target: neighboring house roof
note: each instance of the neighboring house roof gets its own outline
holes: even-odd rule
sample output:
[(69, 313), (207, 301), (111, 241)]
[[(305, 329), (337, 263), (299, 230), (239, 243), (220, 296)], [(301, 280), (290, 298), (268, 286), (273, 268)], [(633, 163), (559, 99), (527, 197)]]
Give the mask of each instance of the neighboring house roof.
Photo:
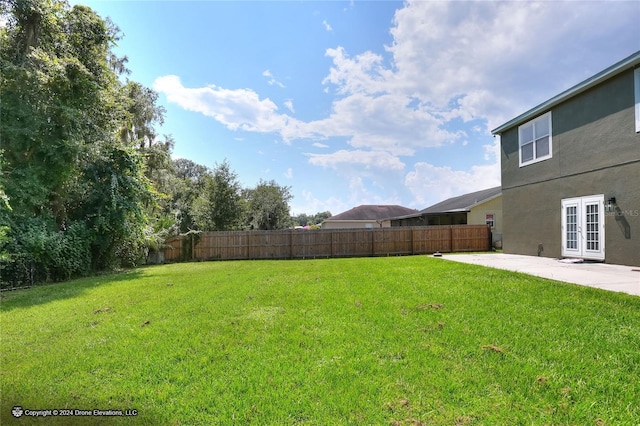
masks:
[(422, 214), (452, 213), (459, 212), (467, 212), (476, 205), (488, 201), (501, 195), (501, 186), (495, 187), (450, 198), (419, 211)]
[(345, 220), (349, 221), (362, 220), (381, 220), (403, 215), (412, 214), (418, 212), (416, 210), (397, 205), (361, 205), (326, 219), (326, 221), (330, 221)]
[(458, 196), (450, 198), (426, 208), (418, 212), (413, 214), (395, 217), (394, 219), (406, 219), (430, 214), (455, 213), (469, 212), (471, 208), (477, 205), (488, 201), (501, 195), (501, 186), (495, 187)]
[(640, 50), (626, 58), (565, 91), (507, 122), (493, 130), (492, 135), (501, 134), (508, 129), (526, 122), (547, 111), (568, 99), (577, 95), (629, 69), (640, 65)]

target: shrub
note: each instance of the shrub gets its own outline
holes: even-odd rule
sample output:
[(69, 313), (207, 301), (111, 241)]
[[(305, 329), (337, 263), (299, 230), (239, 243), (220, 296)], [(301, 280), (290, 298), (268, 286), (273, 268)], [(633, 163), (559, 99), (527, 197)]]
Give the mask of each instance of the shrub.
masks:
[(8, 249), (8, 254), (3, 270), (3, 282), (12, 286), (45, 282), (60, 281), (87, 274), (91, 268), (90, 245), (92, 237), (83, 222), (75, 222), (61, 229), (56, 229), (56, 224), (50, 219), (43, 216), (26, 220), (23, 224), (15, 227)]

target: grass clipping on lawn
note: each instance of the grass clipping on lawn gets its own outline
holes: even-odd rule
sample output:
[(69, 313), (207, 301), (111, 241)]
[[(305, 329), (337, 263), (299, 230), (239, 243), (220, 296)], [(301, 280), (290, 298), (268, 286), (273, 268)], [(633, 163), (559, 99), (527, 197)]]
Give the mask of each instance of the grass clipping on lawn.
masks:
[(424, 256), (407, 257), (311, 260), (301, 261), (247, 261), (178, 264), (143, 268), (122, 274), (89, 278), (2, 294), (0, 308), (1, 424), (16, 422), (11, 413), (15, 405), (26, 409), (137, 410), (136, 417), (48, 417), (42, 424), (261, 424), (381, 424), (398, 425), (535, 424), (636, 425), (640, 416), (640, 298)]

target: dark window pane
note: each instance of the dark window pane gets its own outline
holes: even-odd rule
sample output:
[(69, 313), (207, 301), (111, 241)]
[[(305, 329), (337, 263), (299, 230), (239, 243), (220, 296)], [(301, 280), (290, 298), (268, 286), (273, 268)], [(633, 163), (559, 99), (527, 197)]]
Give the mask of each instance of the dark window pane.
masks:
[(545, 117), (542, 119), (540, 119), (535, 122), (535, 134), (536, 138), (540, 138), (541, 136), (545, 136), (549, 134), (549, 117)]
[(545, 156), (549, 155), (549, 139), (547, 136), (536, 141), (536, 158), (544, 157)]
[(528, 143), (534, 140), (533, 133), (533, 125), (531, 124), (520, 128), (520, 145), (522, 146), (527, 143)]
[(521, 151), (522, 162), (525, 162), (533, 160), (533, 143), (529, 143), (529, 144), (522, 146)]

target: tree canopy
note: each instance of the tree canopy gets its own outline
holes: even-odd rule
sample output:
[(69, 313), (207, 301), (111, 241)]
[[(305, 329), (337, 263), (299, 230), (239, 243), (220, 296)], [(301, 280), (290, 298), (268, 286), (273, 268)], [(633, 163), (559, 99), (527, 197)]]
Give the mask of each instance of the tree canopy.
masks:
[(289, 202), (292, 198), (290, 191), (290, 187), (286, 187), (279, 186), (274, 180), (268, 181), (260, 180), (259, 184), (254, 189), (245, 190), (245, 199), (247, 204), (246, 211), (247, 216), (246, 221), (249, 229), (264, 230), (272, 230), (288, 228), (291, 224), (291, 219), (289, 211)]
[(127, 95), (109, 59), (114, 57), (111, 48), (119, 36), (117, 27), (101, 18), (87, 6), (70, 7), (64, 2), (52, 0), (13, 0), (4, 11), (7, 23), (0, 33), (0, 66), (3, 70), (0, 89), (3, 106), (0, 112), (0, 139), (2, 143), (2, 186), (11, 208), (0, 217), (7, 232), (6, 251), (24, 260), (38, 276), (34, 280), (56, 280), (119, 263), (135, 263), (142, 247), (146, 216), (144, 203), (154, 199), (153, 188), (144, 173), (145, 165), (141, 153), (117, 139), (117, 131), (125, 123)]

